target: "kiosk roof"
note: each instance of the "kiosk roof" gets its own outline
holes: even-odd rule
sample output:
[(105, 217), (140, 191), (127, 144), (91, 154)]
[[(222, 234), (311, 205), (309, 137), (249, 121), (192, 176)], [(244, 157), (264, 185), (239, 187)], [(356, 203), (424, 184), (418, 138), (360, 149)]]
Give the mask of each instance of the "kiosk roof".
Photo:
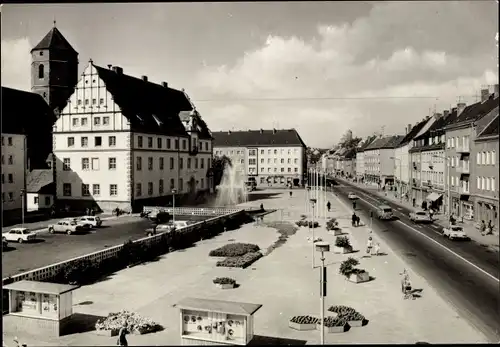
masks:
[(3, 286), (3, 289), (31, 292), (47, 294), (52, 294), (59, 295), (79, 288), (81, 286), (73, 285), (69, 285), (36, 281), (22, 280)]
[(209, 311), (213, 312), (226, 313), (238, 315), (250, 315), (254, 314), (254, 313), (263, 306), (260, 304), (256, 304), (236, 302), (217, 300), (194, 298), (184, 298), (175, 305), (182, 309), (187, 309), (203, 311)]

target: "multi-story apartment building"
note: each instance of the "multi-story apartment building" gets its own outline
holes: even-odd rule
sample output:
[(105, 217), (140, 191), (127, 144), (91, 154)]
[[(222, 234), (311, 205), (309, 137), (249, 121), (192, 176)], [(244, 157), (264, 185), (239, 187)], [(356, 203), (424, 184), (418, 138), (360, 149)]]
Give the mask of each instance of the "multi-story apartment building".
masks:
[(444, 128), (446, 132), (446, 148), (445, 152), (447, 169), (446, 180), (446, 184), (450, 184), (451, 204), (451, 212), (460, 217), (470, 220), (472, 220), (474, 215), (474, 204), (471, 192), (471, 187), (473, 180), (474, 173), (471, 169), (471, 148), (474, 143), (475, 135), (475, 123), (489, 113), (496, 107), (498, 107), (498, 96), (491, 94), (488, 89), (481, 90), (481, 101), (466, 107), (458, 115), (454, 120), (447, 124)]
[(476, 180), (471, 182), (470, 190), (474, 203), (474, 219), (478, 222), (484, 220), (487, 224), (490, 220), (498, 229), (499, 221), (498, 215), (499, 207), (499, 164), (498, 160), (499, 146), (499, 130), (500, 122), (498, 105), (491, 113), (494, 118), (484, 127), (478, 133), (471, 148), (471, 167)]
[(25, 193), (26, 185), (27, 154), (26, 141), (26, 136), (21, 125), (13, 122), (6, 122), (4, 117), (2, 121), (1, 148), (2, 148), (1, 159), (2, 207), (2, 211), (4, 222), (6, 220), (17, 219), (21, 217), (22, 211), (26, 209)]
[(382, 137), (375, 140), (368, 146), (364, 150), (364, 156), (363, 154), (364, 163), (365, 179), (367, 182), (375, 184), (381, 187), (385, 186), (385, 185), (394, 183), (394, 172), (395, 158), (394, 160), (395, 149), (404, 137), (400, 135), (396, 135), (394, 136)]
[(445, 196), (445, 178), (446, 174), (445, 155), (445, 131), (443, 127), (447, 124), (451, 123), (457, 116), (457, 109), (455, 108), (450, 111), (446, 110), (442, 113), (435, 113), (433, 122), (425, 131), (413, 139), (413, 147), (409, 149), (410, 159), (410, 168), (411, 198), (414, 206), (421, 206), (424, 201), (431, 207), (436, 210), (443, 211), (447, 202)]
[(359, 181), (364, 181), (366, 173), (365, 170), (364, 155), (364, 151), (371, 143), (377, 139), (377, 135), (371, 135), (373, 136), (369, 136), (364, 140), (360, 141), (356, 149), (356, 179)]
[(225, 155), (233, 160), (239, 161), (243, 160), (244, 172), (247, 178), (254, 177), (258, 185), (285, 185), (291, 182), (295, 185), (301, 185), (306, 178), (307, 171), (306, 146), (298, 133), (295, 129), (274, 130), (264, 130), (235, 131), (228, 131), (214, 132), (212, 135), (214, 139), (214, 154), (217, 156)]
[(164, 204), (171, 201), (173, 195), (194, 196), (209, 189), (212, 185), (207, 174), (211, 166), (212, 154), (212, 138), (208, 128), (184, 92), (170, 88), (165, 81), (160, 85), (148, 81), (145, 75), (141, 79), (126, 75), (121, 67), (105, 68), (95, 65), (90, 60), (77, 85), (75, 91), (62, 111), (54, 127), (54, 154), (56, 158), (57, 198), (60, 203), (76, 209), (95, 207), (105, 210), (112, 210), (118, 207), (125, 210), (137, 210), (146, 204)]
[(412, 127), (410, 123), (406, 128), (406, 134), (403, 139), (395, 149), (394, 159), (395, 161), (395, 170), (394, 168), (395, 183), (399, 193), (408, 198), (411, 194), (410, 175), (410, 156), (409, 151), (413, 145), (413, 138), (425, 132), (432, 123), (435, 118), (426, 118)]

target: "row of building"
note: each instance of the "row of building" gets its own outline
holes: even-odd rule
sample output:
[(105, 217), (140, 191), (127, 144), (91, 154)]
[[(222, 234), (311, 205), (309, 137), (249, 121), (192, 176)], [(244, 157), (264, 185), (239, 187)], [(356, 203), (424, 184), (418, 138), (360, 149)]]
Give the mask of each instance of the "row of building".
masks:
[(136, 78), (125, 74), (122, 68), (110, 65), (103, 67), (89, 61), (82, 74), (78, 74), (78, 54), (55, 25), (31, 52), (31, 92), (2, 87), (2, 205), (5, 218), (21, 216), (21, 211), (47, 210), (54, 207), (81, 211), (90, 207), (108, 211), (118, 208), (125, 210), (137, 210), (147, 204), (164, 205), (171, 203), (173, 196), (195, 198), (214, 191), (212, 164), (215, 156), (227, 155), (247, 178), (252, 177), (259, 184), (285, 184), (289, 182), (301, 183), (305, 168), (305, 145), (296, 130), (265, 130), (212, 133), (184, 90), (171, 89), (165, 81), (160, 84), (149, 82), (147, 76)]
[(420, 206), (425, 201), (434, 208), (447, 213), (449, 208), (451, 213), (466, 219), (479, 221), (483, 220), (498, 223), (499, 195), (498, 191), (499, 169), (498, 157), (499, 147), (499, 88), (496, 84), (492, 90), (484, 88), (481, 92), (481, 101), (468, 105), (460, 103), (455, 107), (425, 118), (414, 126), (410, 124), (406, 127), (404, 135), (386, 136), (370, 136), (360, 142), (356, 148), (346, 149), (339, 149), (329, 157), (325, 157), (325, 165), (329, 171), (367, 183), (371, 183), (380, 187), (392, 187), (415, 206)]

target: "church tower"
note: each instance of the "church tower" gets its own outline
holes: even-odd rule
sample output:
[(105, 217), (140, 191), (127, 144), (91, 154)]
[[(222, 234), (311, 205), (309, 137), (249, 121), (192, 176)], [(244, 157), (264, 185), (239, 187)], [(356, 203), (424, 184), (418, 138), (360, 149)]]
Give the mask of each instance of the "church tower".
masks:
[(54, 26), (40, 42), (31, 51), (32, 58), (31, 69), (31, 91), (42, 96), (53, 111), (57, 114), (64, 108), (78, 81), (78, 54), (56, 27), (56, 23), (54, 20)]

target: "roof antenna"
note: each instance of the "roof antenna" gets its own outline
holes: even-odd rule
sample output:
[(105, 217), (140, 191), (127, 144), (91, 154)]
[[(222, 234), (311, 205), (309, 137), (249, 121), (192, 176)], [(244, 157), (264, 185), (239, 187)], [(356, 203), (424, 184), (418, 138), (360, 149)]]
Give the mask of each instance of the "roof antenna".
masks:
[(56, 26), (56, 19), (54, 15), (53, 23), (54, 29)]

